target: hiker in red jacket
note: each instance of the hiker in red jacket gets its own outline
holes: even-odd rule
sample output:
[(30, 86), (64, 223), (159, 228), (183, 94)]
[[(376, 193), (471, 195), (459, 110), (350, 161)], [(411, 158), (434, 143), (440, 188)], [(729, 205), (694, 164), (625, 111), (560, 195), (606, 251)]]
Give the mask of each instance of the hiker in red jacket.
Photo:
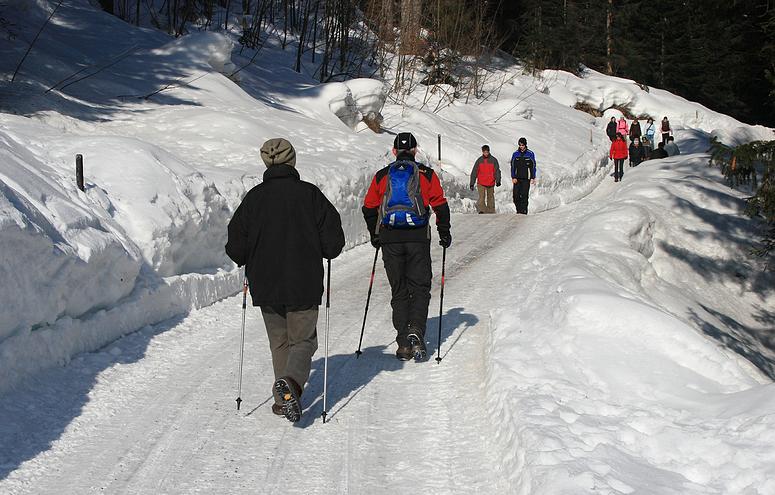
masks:
[(414, 136), (406, 131), (395, 136), (392, 152), (397, 160), (376, 173), (364, 198), (362, 211), (374, 248), (381, 248), (385, 270), (391, 289), (392, 322), (396, 332), (396, 357), (403, 362), (410, 359), (423, 360), (426, 356), (425, 332), (429, 305), (432, 275), (430, 246), (431, 234), (430, 209), (435, 213), (440, 246), (448, 249), (453, 241), (450, 232), (450, 210), (437, 174), (430, 167), (415, 161), (418, 145)]
[(490, 155), (490, 150), (488, 145), (482, 145), (482, 154), (476, 161), (473, 167), (470, 177), (470, 188), (473, 192), (476, 183), (477, 185), (479, 197), (477, 204), (478, 213), (495, 213), (494, 192), (494, 187), (501, 185), (501, 174), (498, 161), (496, 158)]
[(614, 176), (615, 183), (623, 179), (623, 166), (624, 160), (628, 158), (628, 148), (623, 136), (621, 133), (617, 133), (615, 141), (611, 145), (608, 158), (613, 159), (615, 167)]

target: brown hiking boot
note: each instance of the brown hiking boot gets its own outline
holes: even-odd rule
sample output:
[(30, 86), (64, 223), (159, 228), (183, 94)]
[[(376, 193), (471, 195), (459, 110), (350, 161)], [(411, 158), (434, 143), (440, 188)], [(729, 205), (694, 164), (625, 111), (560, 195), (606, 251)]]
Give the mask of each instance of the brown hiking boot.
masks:
[(281, 399), (282, 403), (281, 407), (284, 415), (290, 422), (297, 422), (301, 419), (302, 411), (300, 399), (302, 391), (301, 387), (290, 377), (281, 377), (274, 382), (273, 390)]
[(396, 351), (396, 358), (402, 361), (406, 361), (410, 360), (414, 356), (413, 352), (412, 347), (406, 335), (399, 334), (396, 339), (396, 343), (399, 345)]

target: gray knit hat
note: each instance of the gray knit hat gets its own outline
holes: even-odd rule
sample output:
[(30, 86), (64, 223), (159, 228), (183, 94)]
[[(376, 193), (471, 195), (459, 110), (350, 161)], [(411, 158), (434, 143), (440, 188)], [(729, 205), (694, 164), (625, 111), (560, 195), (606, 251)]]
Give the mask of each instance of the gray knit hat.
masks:
[(294, 168), (296, 161), (296, 155), (295, 150), (289, 141), (283, 138), (274, 138), (266, 141), (262, 146), (260, 151), (262, 159), (268, 168), (274, 165), (286, 164)]

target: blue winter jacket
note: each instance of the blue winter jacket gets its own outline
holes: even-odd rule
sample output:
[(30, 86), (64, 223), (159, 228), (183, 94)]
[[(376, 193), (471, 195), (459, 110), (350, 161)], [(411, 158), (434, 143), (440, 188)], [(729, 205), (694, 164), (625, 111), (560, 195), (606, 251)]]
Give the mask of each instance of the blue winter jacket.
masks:
[(527, 149), (523, 152), (518, 150), (513, 153), (511, 160), (511, 177), (515, 179), (536, 179), (536, 161), (534, 153), (531, 150)]

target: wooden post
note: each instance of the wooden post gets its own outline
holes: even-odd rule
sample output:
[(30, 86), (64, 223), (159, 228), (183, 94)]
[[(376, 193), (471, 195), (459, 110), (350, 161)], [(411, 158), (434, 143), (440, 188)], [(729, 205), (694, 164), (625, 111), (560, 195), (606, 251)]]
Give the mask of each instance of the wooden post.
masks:
[(76, 180), (77, 186), (79, 190), (83, 191), (85, 190), (84, 186), (83, 165), (83, 158), (81, 154), (76, 154)]

